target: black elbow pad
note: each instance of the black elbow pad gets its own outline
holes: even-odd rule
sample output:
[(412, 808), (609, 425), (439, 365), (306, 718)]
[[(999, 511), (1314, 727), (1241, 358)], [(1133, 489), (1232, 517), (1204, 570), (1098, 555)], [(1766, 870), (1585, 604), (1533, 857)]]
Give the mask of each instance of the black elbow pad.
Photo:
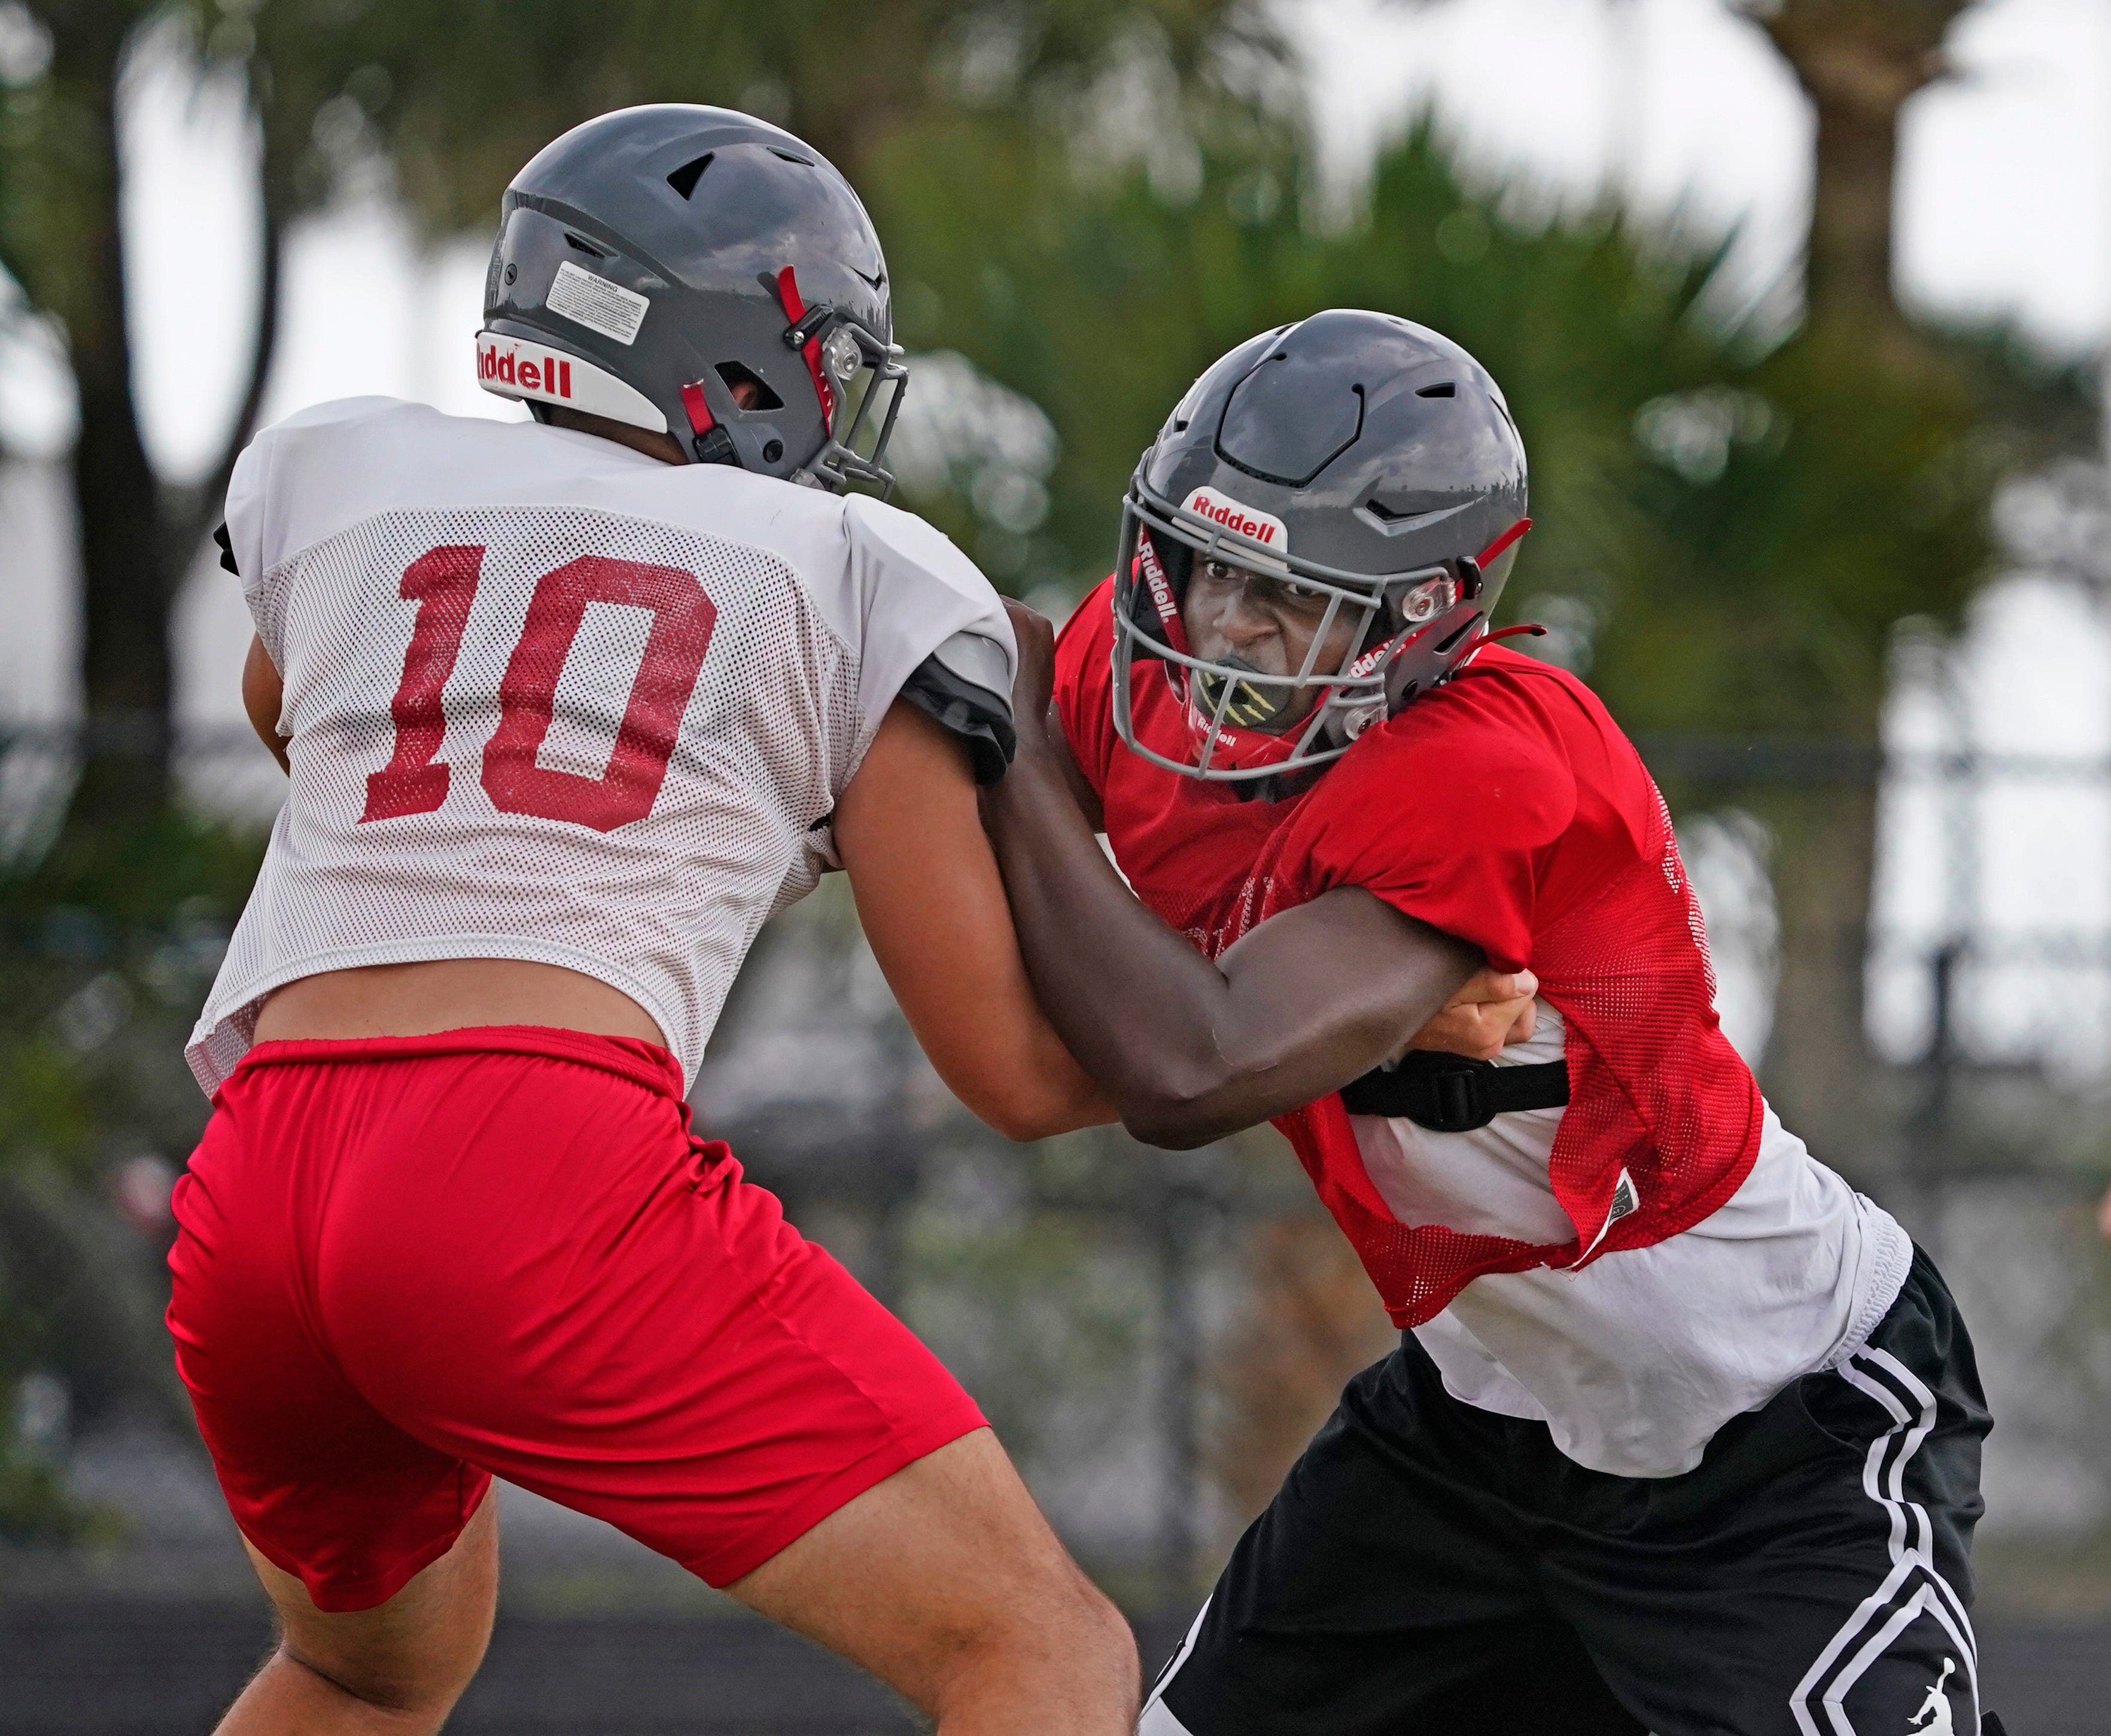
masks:
[(1010, 663), (1001, 646), (981, 634), (962, 631), (947, 640), (910, 675), (899, 695), (964, 741), (968, 747), (975, 782), (987, 786), (1001, 778), (1016, 749), (1009, 688)]

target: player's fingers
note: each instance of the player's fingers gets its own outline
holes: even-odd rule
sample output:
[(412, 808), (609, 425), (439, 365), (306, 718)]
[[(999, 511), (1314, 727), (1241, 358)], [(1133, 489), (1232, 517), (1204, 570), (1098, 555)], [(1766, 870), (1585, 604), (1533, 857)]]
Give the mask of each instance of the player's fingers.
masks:
[(1518, 1023), (1528, 1018), (1532, 1004), (1529, 998), (1519, 996), (1488, 1004), (1476, 1009), (1474, 1058), (1494, 1059), (1509, 1043), (1523, 1040), (1517, 1035)]
[(1490, 1059), (1500, 1052), (1509, 1020), (1491, 1020), (1487, 1016), (1487, 1003), (1446, 1008), (1419, 1031), (1410, 1046), (1419, 1049), (1440, 1051), (1475, 1059)]
[(1446, 1004), (1446, 1010), (1482, 1004), (1505, 998), (1509, 976), (1484, 966), (1469, 977)]
[(1013, 630), (1018, 659), (1014, 683), (1014, 709), (1017, 715), (1038, 717), (1047, 709), (1052, 691), (1054, 664), (1054, 627), (1048, 619), (1024, 604), (1006, 598), (1006, 609)]
[(1531, 972), (1505, 972), (1485, 967), (1475, 972), (1451, 999), (1447, 1006), (1510, 1004), (1537, 994), (1537, 979)]
[(1514, 1021), (1505, 1040), (1505, 1046), (1529, 1041), (1535, 1033), (1537, 1026), (1536, 999), (1528, 999)]
[(1487, 972), (1491, 992), (1479, 998), (1492, 1003), (1510, 1004), (1528, 1000), (1537, 993), (1538, 980), (1531, 972)]

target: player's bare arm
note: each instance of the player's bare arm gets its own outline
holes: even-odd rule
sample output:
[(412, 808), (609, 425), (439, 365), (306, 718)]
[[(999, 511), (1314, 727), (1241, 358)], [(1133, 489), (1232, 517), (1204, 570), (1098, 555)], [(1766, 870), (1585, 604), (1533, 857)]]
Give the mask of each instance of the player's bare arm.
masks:
[(1306, 1104), (1398, 1054), (1482, 966), (1475, 950), (1399, 913), (1360, 888), (1342, 888), (1263, 923), (1213, 963), (1134, 899), (1100, 850), (1062, 768), (1064, 755), (1046, 723), (1052, 680), (1052, 634), (1046, 621), (1016, 605), (1010, 611), (1020, 653), (1014, 713), (1019, 720), (1019, 750), (1009, 776), (984, 799), (1021, 943), (1042, 1005), (1137, 1138), (1163, 1147), (1188, 1149)]
[[(1485, 968), (1477, 971), (1432, 1019), (1414, 1034), (1409, 1048), (1449, 1053), (1478, 1061), (1493, 1059), (1508, 1046), (1529, 1042), (1537, 1027), (1534, 1009), (1539, 981), (1531, 971), (1510, 972)], [(1104, 833), (1107, 827), (1099, 795), (1079, 768), (1063, 734), (1060, 707), (1051, 705), (1046, 712), (1044, 740), (1082, 814), (1094, 833)]]
[(241, 692), (245, 713), (261, 741), (274, 756), (284, 773), (290, 771), (286, 739), (279, 735), (278, 727), (283, 700), (283, 681), (259, 635), (254, 634), (246, 656), (241, 681)]
[(994, 1130), (1022, 1141), (1115, 1119), (1115, 1111), (1065, 1046), (1034, 998), (994, 856), (978, 816), (976, 787), (959, 740), (913, 706), (897, 701), (838, 806), (833, 827), (868, 941), (924, 1054), (954, 1095)]

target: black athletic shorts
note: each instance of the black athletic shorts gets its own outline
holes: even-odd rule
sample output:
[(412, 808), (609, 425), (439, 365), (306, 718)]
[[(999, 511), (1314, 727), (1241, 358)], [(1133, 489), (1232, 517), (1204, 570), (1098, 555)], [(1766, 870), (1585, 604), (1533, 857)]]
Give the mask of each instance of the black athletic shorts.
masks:
[(1981, 1444), (1990, 1426), (1968, 1338), (1939, 1273), (1918, 1253), (1902, 1293), (1862, 1350), (1836, 1371), (1810, 1374), (1718, 1432), (1696, 1470), (1669, 1479), (1629, 1479), (1584, 1470), (1555, 1448), (1546, 1426), (1474, 1408), (1446, 1394), (1433, 1363), (1414, 1340), (1355, 1378), (1269, 1507), (1242, 1538), (1211, 1598), (1146, 1705), (1139, 1736), (1975, 1736), (1980, 1727), (1968, 1549), (1978, 1515)]

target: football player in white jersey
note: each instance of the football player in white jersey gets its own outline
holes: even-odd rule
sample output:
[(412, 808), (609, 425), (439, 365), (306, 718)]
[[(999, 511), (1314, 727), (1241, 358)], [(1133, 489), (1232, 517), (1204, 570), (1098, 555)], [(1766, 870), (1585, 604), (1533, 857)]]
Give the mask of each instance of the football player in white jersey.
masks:
[(883, 1677), (951, 1732), (1117, 1733), (1135, 1716), (1135, 1651), (1124, 1623), (1067, 1558), (969, 1399), (933, 1357), (688, 1124), (684, 1095), (734, 974), (762, 922), (842, 864), (878, 959), (933, 1064), (984, 1120), (1021, 1139), (1111, 1117), (1033, 1003), (976, 802), (1011, 751), (1012, 631), (990, 585), (940, 534), (844, 484), (887, 481), (883, 452), (903, 375), (878, 241), (847, 184), (797, 138), (726, 111), (666, 106), (608, 115), (558, 139), (506, 193), (476, 351), (482, 383), (533, 411), (511, 424), (374, 398), (320, 406), (259, 435), (236, 469), (221, 542), (256, 622), (244, 697), (292, 780), (261, 874), (188, 1051), (216, 1111), (178, 1192), (170, 1330), (220, 1483), (282, 1625), (280, 1644), (225, 1717), (227, 1733), (437, 1729), (482, 1658), (496, 1594), (495, 1474), (609, 1522)]

